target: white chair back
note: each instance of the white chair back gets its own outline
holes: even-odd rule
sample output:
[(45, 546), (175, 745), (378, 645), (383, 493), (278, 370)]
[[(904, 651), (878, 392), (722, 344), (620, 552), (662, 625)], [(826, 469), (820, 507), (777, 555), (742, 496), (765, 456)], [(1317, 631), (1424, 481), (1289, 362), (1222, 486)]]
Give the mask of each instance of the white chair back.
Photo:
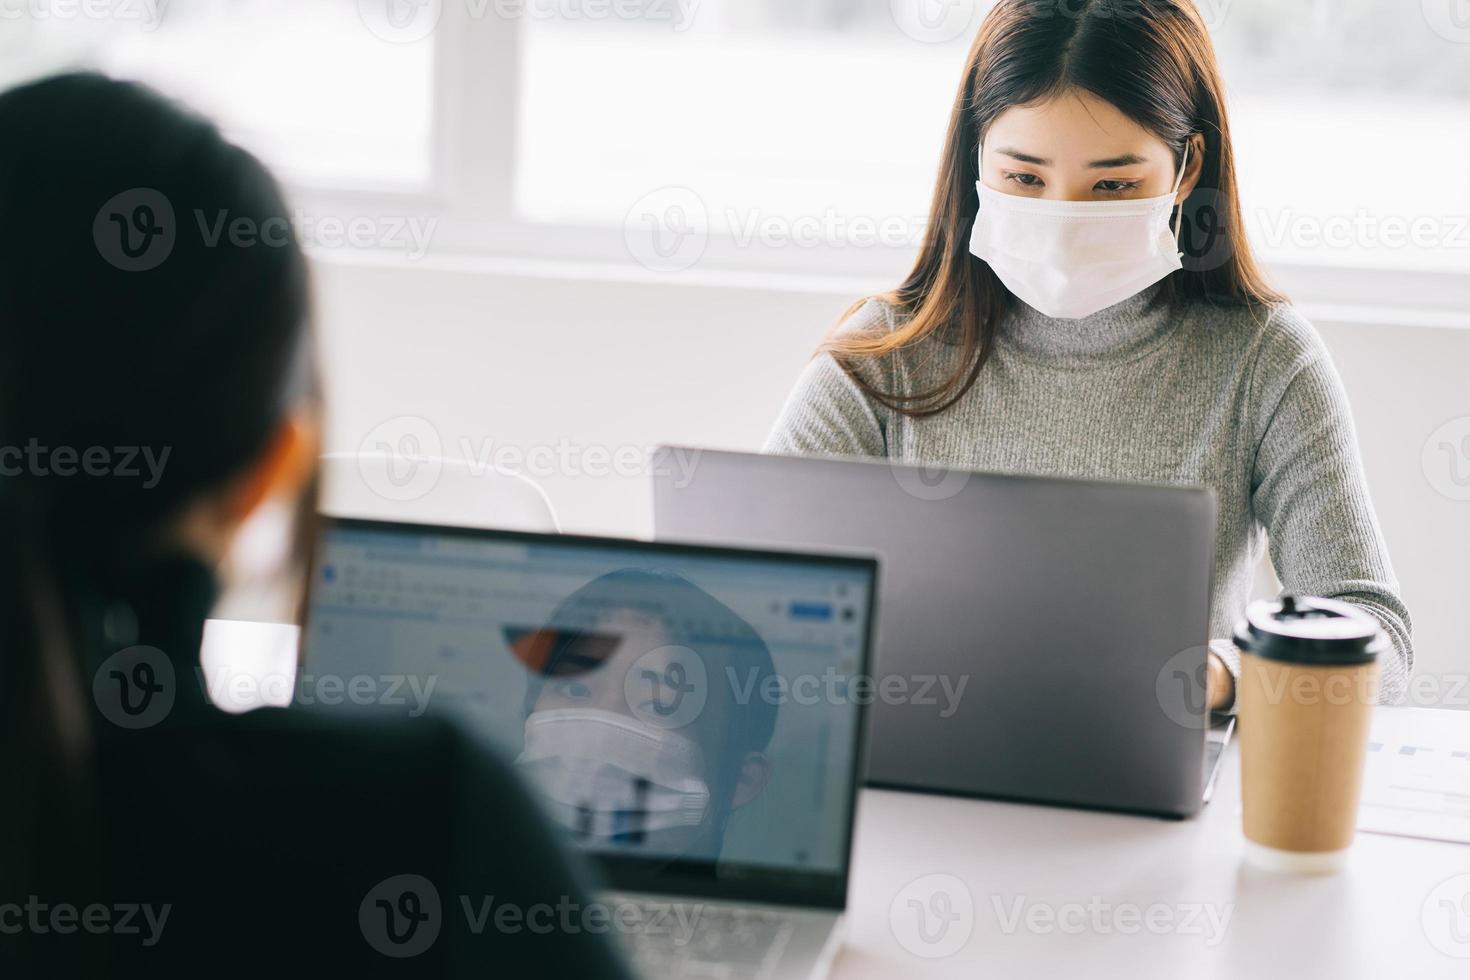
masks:
[[(463, 461), (388, 453), (333, 453), (321, 457), (322, 510), (329, 515), (364, 519), (535, 532), (559, 532), (559, 524), (551, 501), (539, 485), (525, 476), (489, 467), (472, 467)], [(294, 689), (299, 632), (296, 627), (272, 623), (218, 619), (207, 621), (201, 659), (211, 699), (225, 711), (243, 712), (269, 706), (289, 706)], [(270, 544), (285, 540), (285, 525), (255, 529)]]
[(322, 510), (331, 516), (534, 532), (556, 532), (560, 529), (554, 507), (544, 490), (528, 477), (486, 465), (473, 465), (462, 460), (369, 451), (365, 453), (333, 453), (322, 456)]

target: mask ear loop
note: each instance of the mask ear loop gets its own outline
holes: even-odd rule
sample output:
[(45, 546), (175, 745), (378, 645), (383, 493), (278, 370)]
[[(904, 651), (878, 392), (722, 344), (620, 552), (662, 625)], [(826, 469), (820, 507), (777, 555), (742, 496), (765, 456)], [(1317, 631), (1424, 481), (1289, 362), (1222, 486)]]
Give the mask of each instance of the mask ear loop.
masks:
[(1175, 198), (1178, 215), (1177, 221), (1171, 219), (1171, 224), (1177, 248), (1182, 233), (1183, 203), (1177, 201), (1187, 168), (1192, 141), (1192, 137), (1187, 139), (1179, 171), (1170, 196)]

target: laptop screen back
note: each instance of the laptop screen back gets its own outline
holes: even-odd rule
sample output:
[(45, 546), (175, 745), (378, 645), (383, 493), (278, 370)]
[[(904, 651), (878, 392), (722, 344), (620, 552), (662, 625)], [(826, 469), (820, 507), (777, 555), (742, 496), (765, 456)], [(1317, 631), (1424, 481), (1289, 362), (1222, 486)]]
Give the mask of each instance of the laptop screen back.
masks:
[(329, 524), (317, 555), (306, 641), (307, 658), (299, 691), (350, 689), (353, 678), (374, 678), (373, 690), (384, 690), (395, 678), (429, 710), (453, 711), (512, 758), (549, 816), (578, 847), (595, 855), (619, 887), (808, 902), (840, 901), (845, 886), (861, 739), (861, 686), (852, 682), (866, 673), (875, 568), (871, 561), (335, 520)]

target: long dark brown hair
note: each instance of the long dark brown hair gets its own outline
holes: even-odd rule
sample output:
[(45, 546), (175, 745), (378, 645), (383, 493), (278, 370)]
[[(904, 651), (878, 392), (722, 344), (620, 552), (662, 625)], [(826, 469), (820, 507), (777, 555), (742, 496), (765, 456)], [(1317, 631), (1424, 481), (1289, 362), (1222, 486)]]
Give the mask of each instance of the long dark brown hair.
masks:
[[(1192, 0), (1000, 0), (987, 16), (971, 48), (952, 113), (924, 243), (912, 272), (896, 290), (878, 297), (892, 306), (899, 322), (896, 330), (836, 330), (822, 346), (873, 400), (907, 416), (924, 417), (945, 412), (975, 384), (993, 349), (996, 327), (1012, 297), (986, 262), (970, 254), (969, 237), (977, 213), (978, 150), (988, 126), (1007, 108), (1037, 104), (1069, 90), (1087, 91), (1106, 101), (1164, 141), (1182, 167), (1185, 144), (1198, 133), (1204, 140), (1203, 168), (1196, 188), (1179, 217), (1182, 228), (1207, 228), (1213, 244), (1191, 262), (1187, 242), (1185, 268), (1165, 279), (1158, 302), (1198, 298), (1220, 303), (1267, 306), (1284, 300), (1267, 282), (1251, 252), (1242, 221), (1222, 83), (1210, 36)], [(881, 390), (861, 369), (863, 364), (934, 336), (946, 339), (958, 353), (954, 368), (936, 387), (912, 393)], [(846, 321), (866, 300), (847, 310)]]

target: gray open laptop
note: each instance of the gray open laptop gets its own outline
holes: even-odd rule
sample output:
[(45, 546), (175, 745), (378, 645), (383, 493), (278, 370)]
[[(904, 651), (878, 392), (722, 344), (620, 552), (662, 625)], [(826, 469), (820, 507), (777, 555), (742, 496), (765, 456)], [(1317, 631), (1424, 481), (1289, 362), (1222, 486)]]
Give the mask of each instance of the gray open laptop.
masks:
[(822, 976), (838, 947), (847, 891), (865, 709), (851, 682), (867, 674), (877, 568), (872, 559), (353, 521), (328, 520), (315, 559), (305, 639), (305, 677), (408, 677), (432, 688), (431, 709), (459, 714), (514, 759), (553, 822), (600, 865), (611, 887), (603, 920), (626, 943), (640, 976), (787, 980)]
[(881, 555), (884, 573), (867, 775), (870, 785), (1187, 817), (1207, 801), (1230, 723), (1211, 721), (1204, 695), (1216, 507), (1208, 490), (996, 475), (903, 466), (883, 461), (767, 456), (665, 447), (654, 469), (655, 528), (659, 539), (868, 549)]

